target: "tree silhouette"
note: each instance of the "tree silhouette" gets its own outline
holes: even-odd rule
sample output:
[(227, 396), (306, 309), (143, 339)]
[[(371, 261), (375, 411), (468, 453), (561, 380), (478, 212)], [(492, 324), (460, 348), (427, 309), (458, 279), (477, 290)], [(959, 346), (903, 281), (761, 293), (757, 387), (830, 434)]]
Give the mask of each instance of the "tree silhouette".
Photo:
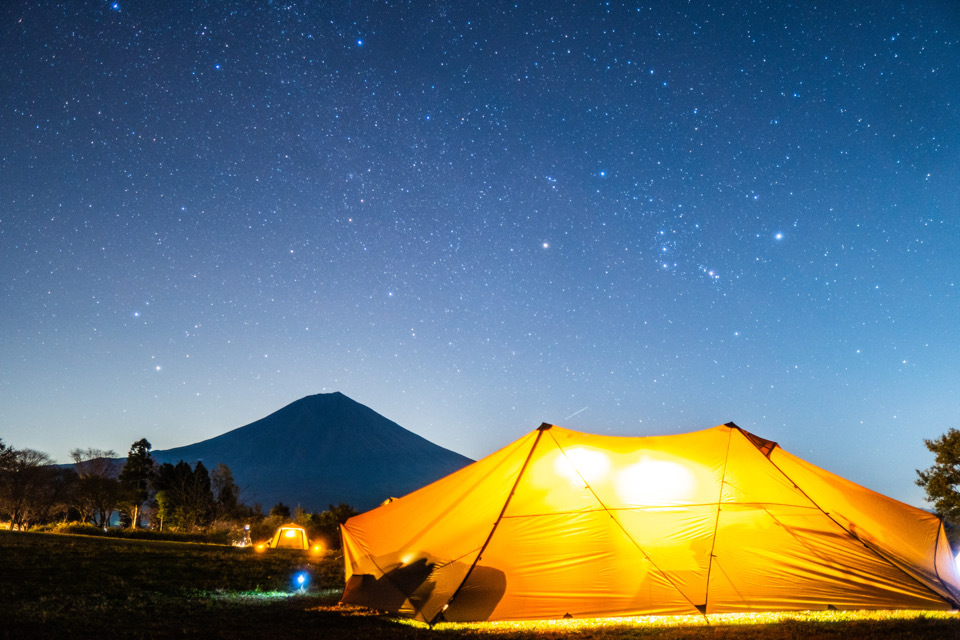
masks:
[(155, 463), (150, 453), (151, 443), (144, 438), (135, 442), (130, 448), (126, 462), (119, 475), (119, 480), (123, 495), (123, 501), (130, 513), (131, 527), (135, 528), (139, 527), (141, 509), (143, 504), (148, 500), (150, 484), (155, 472)]
[(169, 463), (160, 464), (154, 483), (158, 512), (158, 516), (173, 527), (188, 530), (207, 526), (213, 518), (215, 501), (211, 487), (210, 476), (201, 461), (192, 470), (189, 464), (181, 460), (175, 466)]
[(25, 529), (44, 520), (56, 498), (57, 480), (57, 470), (53, 465), (53, 461), (47, 454), (30, 449), (8, 449), (9, 453), (2, 456), (3, 465), (0, 469), (0, 510), (10, 518), (12, 529)]
[(211, 487), (216, 501), (215, 514), (215, 519), (226, 519), (236, 515), (240, 506), (239, 501), (239, 490), (234, 481), (231, 470), (224, 463), (218, 463), (210, 475), (211, 481)]
[(928, 501), (932, 502), (938, 515), (954, 524), (960, 524), (960, 452), (960, 431), (951, 428), (947, 433), (934, 440), (924, 440), (927, 450), (935, 454), (935, 464), (924, 471), (917, 470), (918, 478), (916, 483), (925, 489)]
[(70, 452), (78, 478), (74, 503), (84, 522), (90, 521), (100, 527), (107, 527), (120, 497), (120, 487), (117, 477), (119, 463), (116, 459), (117, 453), (112, 450), (89, 449), (75, 449)]

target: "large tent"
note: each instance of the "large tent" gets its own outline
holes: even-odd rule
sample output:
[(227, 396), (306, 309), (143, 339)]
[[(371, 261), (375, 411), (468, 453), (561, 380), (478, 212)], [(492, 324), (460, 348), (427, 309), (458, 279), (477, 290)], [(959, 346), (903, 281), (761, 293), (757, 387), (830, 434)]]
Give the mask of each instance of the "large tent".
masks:
[(960, 579), (941, 521), (931, 514), (879, 494), (823, 470), (730, 423), (698, 432), (658, 437), (613, 437), (586, 434), (547, 424), (497, 452), (411, 494), (353, 518), (342, 527), (347, 584), (341, 601), (408, 615), (427, 622), (765, 611), (845, 609), (954, 609), (960, 599)]

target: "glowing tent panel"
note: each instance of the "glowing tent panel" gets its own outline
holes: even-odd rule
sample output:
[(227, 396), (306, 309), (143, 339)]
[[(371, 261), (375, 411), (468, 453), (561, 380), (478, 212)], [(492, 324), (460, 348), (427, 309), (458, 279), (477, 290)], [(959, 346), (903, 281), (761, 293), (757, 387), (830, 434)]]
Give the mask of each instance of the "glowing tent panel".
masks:
[(810, 500), (791, 479), (770, 462), (768, 456), (738, 429), (728, 429), (729, 439), (723, 478), (721, 504), (779, 505), (786, 505), (808, 507), (813, 506)]
[(775, 444), (728, 424), (694, 433), (642, 438), (597, 436), (546, 425), (501, 450), (410, 495), (351, 519), (342, 527), (347, 583), (342, 601), (416, 617), (427, 622), (679, 613), (862, 608), (954, 609), (960, 596), (960, 582), (940, 520), (926, 513), (846, 481), (785, 452)]
[(960, 599), (960, 579), (951, 549), (940, 521), (935, 515), (909, 507), (893, 499), (858, 485), (815, 466), (778, 448), (770, 461), (797, 482), (820, 508), (854, 537), (945, 598), (955, 600)]
[(494, 526), (536, 437), (536, 433), (407, 496), (350, 519), (343, 533), (346, 579), (345, 602), (398, 611), (427, 621), (436, 615), (446, 603), (449, 593), (460, 585)]
[[(546, 465), (540, 483), (549, 492), (555, 491), (558, 479), (562, 478), (571, 484), (586, 485), (606, 507), (611, 509), (650, 506), (660, 507), (699, 504), (716, 502), (718, 493), (714, 490), (720, 481), (728, 435), (722, 430), (709, 430), (693, 434), (641, 438), (629, 438), (591, 435), (554, 427), (547, 431), (538, 449), (556, 448), (557, 462), (553, 465)], [(551, 502), (560, 502), (556, 498), (550, 497)]]
[[(687, 602), (695, 607), (702, 606), (706, 601), (707, 580), (717, 509), (717, 505), (696, 505), (687, 507), (616, 510), (614, 514), (635, 543), (658, 569), (668, 577), (671, 583)], [(637, 613), (648, 613), (649, 606), (637, 608)]]
[(934, 592), (919, 583), (848, 535), (829, 518), (815, 508), (781, 508), (776, 511), (749, 506), (726, 505), (722, 508), (718, 525), (713, 564), (725, 577), (725, 581), (711, 579), (707, 613), (767, 610), (880, 609), (895, 608), (944, 608), (945, 604)]
[[(478, 564), (485, 572), (501, 572), (502, 592), (495, 607), (484, 619), (536, 619), (565, 617), (630, 615), (642, 611), (654, 611), (658, 613), (696, 613), (695, 608), (644, 555), (606, 510), (592, 512), (504, 518)], [(454, 602), (443, 618), (449, 620), (461, 619)], [(498, 568), (510, 565), (510, 571), (507, 575)]]

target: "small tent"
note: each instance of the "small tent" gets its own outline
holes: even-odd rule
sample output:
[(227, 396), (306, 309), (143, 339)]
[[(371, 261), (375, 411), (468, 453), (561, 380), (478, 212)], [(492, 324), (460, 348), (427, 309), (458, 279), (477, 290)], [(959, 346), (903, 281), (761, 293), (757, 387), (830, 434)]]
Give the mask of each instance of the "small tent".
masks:
[(512, 444), (416, 492), (348, 520), (341, 528), (347, 581), (342, 601), (411, 616), (426, 622), (465, 621), (829, 609), (953, 609), (960, 600), (960, 578), (939, 518), (833, 475), (730, 423), (689, 434), (651, 437), (612, 437), (586, 434), (546, 424)]
[(294, 523), (287, 523), (278, 528), (267, 545), (271, 548), (282, 548), (304, 550), (308, 550), (310, 547), (305, 528)]

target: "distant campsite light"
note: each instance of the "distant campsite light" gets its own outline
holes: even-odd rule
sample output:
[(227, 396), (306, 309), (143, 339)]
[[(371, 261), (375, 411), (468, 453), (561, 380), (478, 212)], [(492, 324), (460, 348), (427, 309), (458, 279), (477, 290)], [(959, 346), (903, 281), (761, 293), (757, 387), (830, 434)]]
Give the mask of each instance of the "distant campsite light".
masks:
[(293, 549), (297, 549), (303, 551), (310, 551), (311, 547), (307, 535), (305, 528), (294, 523), (287, 523), (278, 528), (270, 540), (266, 542), (267, 547), (272, 549), (276, 548)]
[(316, 555), (320, 555), (323, 551), (323, 547), (320, 543), (315, 543), (311, 548), (311, 552)]

